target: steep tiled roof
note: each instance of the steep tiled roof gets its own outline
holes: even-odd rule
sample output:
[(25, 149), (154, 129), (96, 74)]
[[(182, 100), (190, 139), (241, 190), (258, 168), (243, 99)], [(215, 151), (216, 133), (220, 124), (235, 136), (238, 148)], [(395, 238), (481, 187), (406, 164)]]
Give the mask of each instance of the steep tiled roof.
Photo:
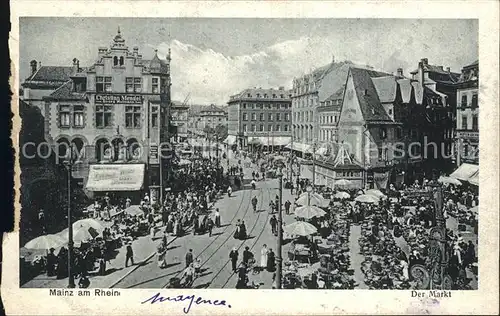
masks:
[(350, 69), (352, 76), (353, 82), (358, 100), (360, 105), (361, 111), (365, 121), (392, 121), (382, 106), (376, 89), (371, 78), (390, 76), (389, 74), (376, 71), (358, 68), (352, 68)]
[(220, 112), (225, 112), (225, 109), (218, 107), (213, 104), (210, 104), (212, 105), (202, 107), (200, 110), (200, 113)]
[(422, 104), (423, 100), (423, 89), (419, 82), (415, 81), (411, 82), (411, 86), (412, 85), (414, 90), (415, 102), (418, 104)]
[(63, 82), (69, 80), (73, 70), (73, 67), (55, 66), (42, 66), (33, 74), (28, 77), (26, 81), (30, 80), (37, 81), (61, 81)]
[(384, 103), (388, 102), (392, 102), (396, 99), (397, 85), (396, 78), (393, 76), (386, 76), (384, 77), (380, 77), (372, 78), (373, 83), (377, 92), (380, 102)]
[(72, 82), (68, 81), (58, 88), (47, 97), (51, 99), (64, 100), (86, 100), (86, 96), (85, 93), (81, 93), (73, 92), (72, 89)]
[(325, 101), (340, 100), (344, 99), (343, 98), (343, 96), (345, 88), (343, 85), (343, 87), (339, 89), (327, 98)]
[(409, 103), (411, 98), (412, 88), (411, 81), (412, 80), (404, 78), (406, 79), (398, 79), (397, 82), (399, 85), (402, 98), (402, 101), (405, 103)]

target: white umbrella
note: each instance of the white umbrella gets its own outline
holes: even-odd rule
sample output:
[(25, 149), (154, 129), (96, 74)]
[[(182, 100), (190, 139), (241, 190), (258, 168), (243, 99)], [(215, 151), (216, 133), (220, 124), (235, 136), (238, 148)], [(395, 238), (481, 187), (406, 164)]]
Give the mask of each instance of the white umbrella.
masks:
[(297, 217), (308, 219), (315, 217), (320, 217), (325, 216), (326, 212), (316, 206), (300, 206), (302, 207), (297, 207), (294, 212)]
[(313, 234), (317, 232), (317, 231), (316, 227), (309, 223), (301, 221), (297, 221), (297, 222), (292, 223), (283, 227), (284, 231), (288, 234), (290, 235), (301, 236), (308, 236)]
[(449, 177), (441, 176), (438, 180), (438, 182), (445, 184), (462, 185), (461, 181), (457, 179)]
[(326, 202), (324, 198), (320, 195), (316, 193), (302, 193), (304, 194), (300, 195), (296, 202), (299, 205), (314, 205), (323, 206)]
[(105, 227), (103, 224), (96, 220), (91, 218), (85, 218), (87, 219), (83, 219), (76, 221), (73, 225), (73, 229), (76, 230), (80, 228), (85, 228), (87, 229), (91, 227), (100, 233), (104, 231)]
[(67, 244), (67, 239), (65, 240), (62, 236), (55, 234), (51, 235), (45, 235), (37, 237), (27, 243), (25, 246), (26, 249), (36, 249), (47, 250), (51, 248), (58, 248), (66, 244)]
[(352, 182), (348, 180), (344, 179), (340, 179), (340, 180), (335, 181), (335, 185), (342, 186), (347, 186), (352, 184)]
[(346, 192), (340, 191), (342, 192), (338, 192), (335, 194), (335, 198), (340, 199), (348, 199), (350, 198), (350, 194)]
[(372, 195), (378, 198), (382, 198), (385, 197), (385, 194), (380, 191), (381, 190), (375, 189), (370, 189), (368, 190), (367, 190), (365, 194)]
[(144, 212), (140, 207), (139, 205), (131, 205), (131, 206), (125, 209), (125, 212), (130, 215), (135, 216), (144, 214)]
[(378, 198), (372, 195), (364, 194), (362, 195), (360, 195), (355, 198), (355, 201), (363, 203), (376, 203), (380, 200)]

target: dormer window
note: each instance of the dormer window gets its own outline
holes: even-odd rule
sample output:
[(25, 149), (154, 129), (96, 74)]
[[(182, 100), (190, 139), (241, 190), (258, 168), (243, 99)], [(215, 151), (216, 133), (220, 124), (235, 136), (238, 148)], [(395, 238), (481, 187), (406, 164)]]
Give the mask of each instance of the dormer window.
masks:
[(117, 66), (118, 64), (118, 57), (116, 56), (113, 57), (113, 62), (114, 66)]
[(251, 95), (250, 92), (249, 94), (248, 92), (247, 97), (249, 97), (250, 99)]
[(122, 55), (119, 59), (119, 63), (121, 67), (122, 66), (124, 65), (124, 58)]
[(257, 94), (257, 98), (260, 98), (260, 94)]
[(264, 94), (264, 98), (267, 98), (267, 94)]

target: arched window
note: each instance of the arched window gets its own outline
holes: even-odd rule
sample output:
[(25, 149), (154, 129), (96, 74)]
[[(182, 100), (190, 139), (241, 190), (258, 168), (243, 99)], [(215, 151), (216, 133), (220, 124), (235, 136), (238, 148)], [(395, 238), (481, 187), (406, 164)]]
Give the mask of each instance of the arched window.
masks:
[(122, 55), (119, 60), (120, 66), (123, 66), (124, 62), (124, 58)]
[(127, 153), (126, 151), (127, 156), (127, 160), (138, 160), (141, 158), (142, 154), (142, 150), (141, 146), (137, 140), (138, 139), (132, 138), (127, 141)]
[(74, 138), (72, 141), (73, 146), (74, 144), (74, 148), (73, 150), (77, 152), (74, 154), (78, 156), (73, 158), (77, 159), (79, 159), (83, 158), (84, 154), (83, 150), (84, 144), (83, 140), (80, 138)]
[(126, 148), (122, 139), (118, 138), (117, 138), (113, 140), (111, 146), (112, 144), (113, 160), (112, 158), (113, 161), (117, 160), (121, 161), (125, 161), (126, 157)]
[(109, 143), (106, 138), (101, 138), (96, 142), (95, 149), (96, 161), (101, 162), (107, 161), (111, 159), (113, 155), (112, 154), (111, 147)]
[(114, 66), (117, 66), (118, 64), (118, 57), (116, 56), (115, 55), (113, 59), (114, 63)]
[(60, 158), (65, 158), (70, 148), (70, 143), (68, 139), (64, 137), (63, 137), (59, 139), (56, 144), (55, 151), (56, 155)]

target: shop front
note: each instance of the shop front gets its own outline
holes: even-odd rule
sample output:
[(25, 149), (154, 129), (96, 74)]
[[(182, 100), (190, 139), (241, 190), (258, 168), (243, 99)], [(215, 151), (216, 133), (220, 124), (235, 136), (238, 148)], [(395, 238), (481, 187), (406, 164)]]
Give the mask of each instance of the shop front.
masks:
[(85, 189), (95, 193), (95, 196), (103, 196), (107, 194), (111, 199), (118, 200), (129, 197), (132, 201), (132, 204), (139, 204), (143, 194), (145, 179), (145, 164), (93, 164), (89, 166), (89, 174)]

